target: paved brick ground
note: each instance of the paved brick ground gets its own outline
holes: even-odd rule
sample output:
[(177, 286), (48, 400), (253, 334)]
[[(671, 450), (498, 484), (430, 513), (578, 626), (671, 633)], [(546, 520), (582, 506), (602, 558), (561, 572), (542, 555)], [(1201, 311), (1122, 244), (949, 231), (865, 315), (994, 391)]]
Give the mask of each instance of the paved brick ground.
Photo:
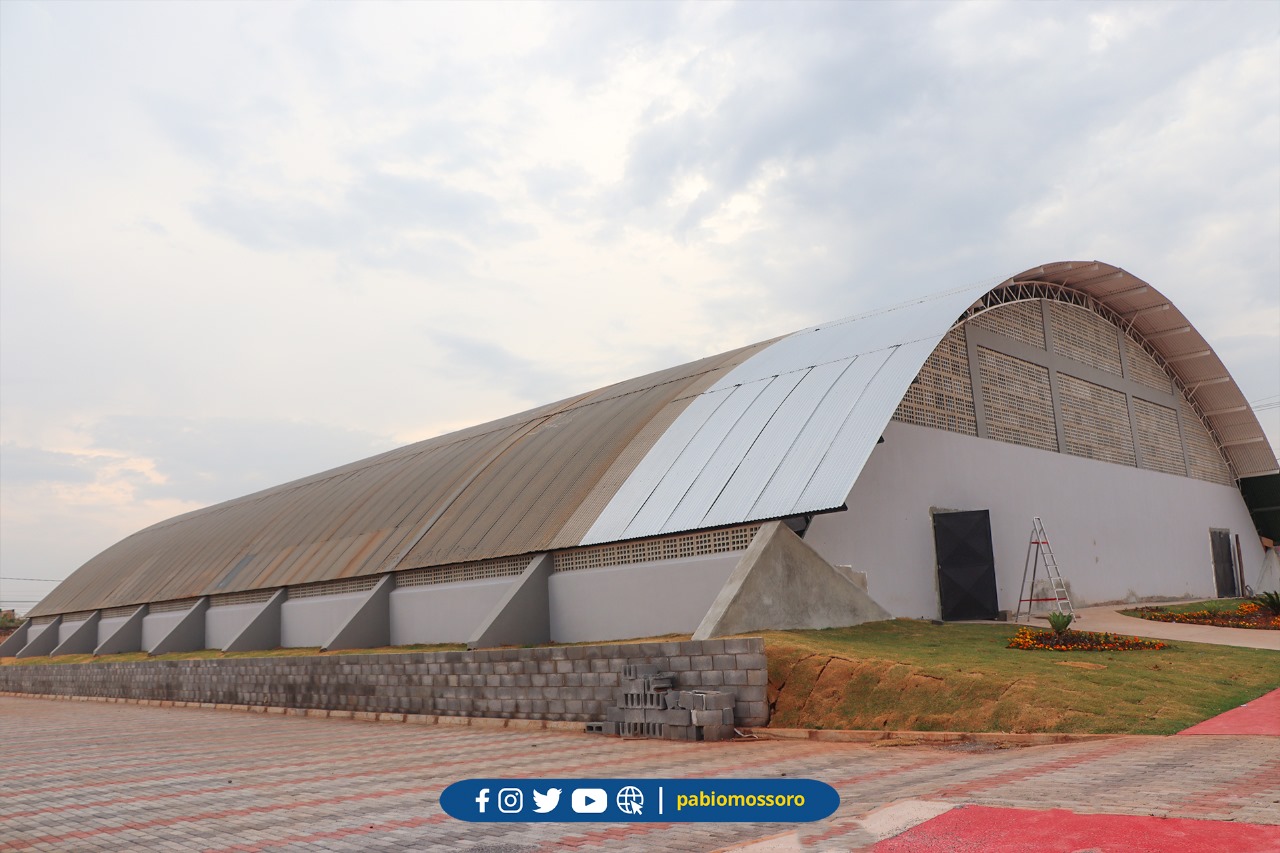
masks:
[(1280, 824), (1280, 737), (1138, 737), (1006, 750), (984, 746), (928, 747), (770, 741), (701, 744), (604, 738), (564, 732), (492, 730), (254, 714), (240, 712), (0, 698), (0, 737), (6, 765), (17, 769), (0, 797), (0, 850), (302, 850), (373, 851), (470, 849), (506, 853), (576, 848), (614, 851), (713, 850), (794, 829), (776, 825), (484, 825), (459, 823), (442, 814), (436, 803), (440, 790), (459, 778), (518, 776), (806, 776), (830, 782), (842, 793), (842, 807), (832, 818), (800, 829), (806, 848), (848, 851), (874, 842), (856, 819), (889, 802), (910, 798), (996, 806), (1166, 816)]

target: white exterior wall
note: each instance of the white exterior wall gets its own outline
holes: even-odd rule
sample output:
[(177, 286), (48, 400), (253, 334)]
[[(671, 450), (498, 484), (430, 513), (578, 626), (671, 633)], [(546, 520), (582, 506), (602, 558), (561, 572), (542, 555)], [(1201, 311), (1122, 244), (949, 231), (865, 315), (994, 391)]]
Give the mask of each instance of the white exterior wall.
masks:
[(97, 644), (99, 645), (107, 640), (122, 625), (131, 617), (123, 616), (121, 617), (103, 618), (98, 622)]
[(1033, 515), (1041, 516), (1063, 575), (1077, 605), (1149, 597), (1215, 596), (1209, 529), (1227, 529), (1240, 536), (1247, 582), (1253, 584), (1260, 574), (1263, 552), (1241, 494), (1233, 487), (896, 422), (890, 422), (848, 498), (848, 511), (815, 517), (805, 540), (831, 562), (867, 572), (869, 595), (897, 616), (935, 618), (940, 615), (931, 510), (990, 510), (999, 608), (1016, 610)]
[(1269, 591), (1280, 591), (1280, 552), (1275, 548), (1267, 549), (1257, 580), (1250, 583), (1256, 592)]
[(211, 649), (222, 649), (233, 640), (255, 615), (265, 607), (265, 601), (247, 604), (229, 605), (208, 608), (205, 615), (205, 647)]
[(168, 611), (154, 614), (150, 613), (143, 618), (142, 637), (142, 646), (145, 651), (151, 649), (164, 638), (181, 619), (190, 611), (188, 609), (178, 611)]
[(29, 643), (45, 632), (49, 627), (51, 623), (46, 623), (42, 624), (32, 624), (28, 630), (27, 641)]
[(285, 648), (298, 647), (316, 647), (325, 645), (354, 612), (361, 602), (368, 598), (369, 592), (365, 592), (338, 595), (316, 596), (284, 601), (281, 608), (281, 646)]
[(398, 588), (390, 593), (391, 644), (396, 645), (435, 643), (465, 643), (480, 626), (517, 577), (506, 577), (473, 581)]
[(582, 642), (612, 640), (677, 633), (690, 634), (697, 628), (744, 551), (669, 560), (554, 573), (549, 582), (550, 627), (552, 642)]
[(66, 641), (74, 632), (83, 626), (83, 620), (69, 622), (64, 619), (59, 628), (59, 636), (58, 640), (59, 644)]

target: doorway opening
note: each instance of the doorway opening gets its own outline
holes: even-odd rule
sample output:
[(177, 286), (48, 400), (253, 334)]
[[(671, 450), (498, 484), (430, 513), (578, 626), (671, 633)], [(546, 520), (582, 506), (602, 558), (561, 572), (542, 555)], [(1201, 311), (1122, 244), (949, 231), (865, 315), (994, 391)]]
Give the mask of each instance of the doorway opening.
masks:
[(934, 512), (933, 518), (941, 618), (945, 621), (996, 619), (999, 614), (989, 510)]
[(1240, 594), (1236, 579), (1236, 570), (1230, 530), (1210, 529), (1212, 556), (1217, 597), (1222, 598), (1236, 597)]

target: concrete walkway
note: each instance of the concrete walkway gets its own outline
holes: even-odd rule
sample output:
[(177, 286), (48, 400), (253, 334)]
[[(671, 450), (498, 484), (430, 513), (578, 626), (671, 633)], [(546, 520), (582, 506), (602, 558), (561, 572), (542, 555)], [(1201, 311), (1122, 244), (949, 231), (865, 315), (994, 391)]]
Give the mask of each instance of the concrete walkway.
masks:
[[(1201, 643), (1280, 651), (1280, 631), (1220, 627), (1160, 622), (1122, 615), (1119, 611), (1136, 605), (1108, 605), (1078, 609), (1072, 628), (1098, 632), (1106, 632), (1166, 640)], [(1044, 620), (1035, 618), (1033, 624), (1042, 624)], [(1144, 604), (1139, 606), (1159, 606), (1160, 603)], [(1182, 604), (1187, 603), (1180, 601), (1171, 603)]]

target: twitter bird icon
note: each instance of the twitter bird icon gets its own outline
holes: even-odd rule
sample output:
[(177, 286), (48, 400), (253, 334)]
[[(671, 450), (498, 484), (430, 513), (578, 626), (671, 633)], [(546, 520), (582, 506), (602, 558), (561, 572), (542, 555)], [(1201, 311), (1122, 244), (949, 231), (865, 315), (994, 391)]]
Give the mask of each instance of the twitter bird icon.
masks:
[(548, 813), (554, 810), (558, 804), (561, 793), (561, 789), (555, 788), (551, 788), (545, 794), (534, 789), (532, 793), (535, 805), (534, 811), (538, 813)]

